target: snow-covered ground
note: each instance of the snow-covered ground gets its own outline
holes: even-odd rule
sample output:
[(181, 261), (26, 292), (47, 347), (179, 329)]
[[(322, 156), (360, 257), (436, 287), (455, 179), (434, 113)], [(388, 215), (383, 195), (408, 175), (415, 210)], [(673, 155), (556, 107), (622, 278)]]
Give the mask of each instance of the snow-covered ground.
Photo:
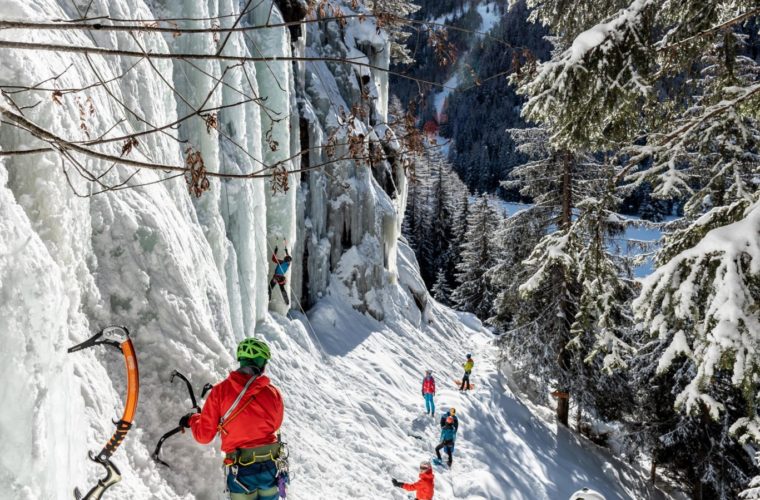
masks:
[[(384, 289), (382, 299), (387, 315), (381, 323), (348, 307), (350, 291), (334, 279), (329, 294), (305, 317), (297, 313), (292, 323), (282, 316), (260, 326), (260, 331), (273, 341), (274, 353), (271, 369), (273, 381), (283, 389), (286, 407), (284, 436), (290, 447), (293, 474), (292, 498), (406, 499), (406, 493), (391, 486), (391, 477), (409, 481), (415, 478), (418, 461), (431, 457), (439, 435), (438, 419), (444, 410), (455, 406), (460, 423), (453, 469), (436, 468), (436, 499), (531, 499), (565, 499), (583, 486), (590, 486), (611, 499), (642, 498), (644, 479), (597, 447), (535, 416), (507, 387), (495, 364), (496, 354), (492, 335), (471, 315), (457, 313), (431, 302), (423, 315), (405, 289), (417, 275), (410, 253), (404, 246), (400, 260), (402, 284)], [(436, 418), (426, 417), (420, 392), (423, 370), (432, 369), (437, 380)], [(470, 393), (460, 393), (454, 386), (466, 353), (471, 351), (476, 362), (473, 380), (477, 387)], [(196, 446), (187, 437), (180, 450), (167, 445), (167, 454), (188, 455)], [(218, 457), (204, 457), (204, 468), (212, 469), (218, 462)], [(221, 489), (221, 476), (212, 476)]]

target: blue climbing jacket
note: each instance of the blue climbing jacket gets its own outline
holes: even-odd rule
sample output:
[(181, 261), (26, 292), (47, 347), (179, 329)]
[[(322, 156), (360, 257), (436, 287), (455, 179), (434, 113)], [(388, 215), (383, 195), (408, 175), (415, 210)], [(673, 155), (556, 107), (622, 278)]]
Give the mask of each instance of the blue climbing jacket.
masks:
[(441, 433), (441, 442), (450, 441), (455, 441), (456, 437), (456, 433), (455, 429), (451, 426), (443, 426)]
[(274, 274), (279, 275), (285, 275), (287, 272), (289, 268), (290, 262), (282, 261), (281, 261), (275, 268)]
[(276, 248), (272, 255), (272, 260), (276, 265), (274, 272), (274, 276), (284, 276), (287, 272), (289, 268), (291, 260), (286, 248), (285, 250), (286, 258), (281, 261), (277, 256), (277, 248)]

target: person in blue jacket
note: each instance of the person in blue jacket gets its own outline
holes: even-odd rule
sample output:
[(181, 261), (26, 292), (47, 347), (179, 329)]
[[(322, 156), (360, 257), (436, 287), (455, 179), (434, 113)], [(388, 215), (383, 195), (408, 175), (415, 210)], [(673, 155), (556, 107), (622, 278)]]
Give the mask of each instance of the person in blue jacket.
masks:
[(289, 305), (289, 300), (286, 288), (285, 289), (286, 279), (285, 274), (287, 273), (292, 259), (288, 252), (287, 246), (285, 249), (285, 256), (282, 260), (278, 258), (278, 247), (275, 247), (272, 257), (272, 261), (276, 264), (273, 277), (269, 283), (269, 299), (271, 299), (272, 290), (276, 284), (279, 286), (285, 304)]
[(440, 452), (442, 448), (448, 455), (448, 466), (451, 467), (453, 459), (453, 454), (456, 436), (456, 432), (453, 425), (454, 421), (453, 417), (448, 416), (441, 432), (441, 442), (435, 449), (436, 455), (439, 461), (441, 460)]

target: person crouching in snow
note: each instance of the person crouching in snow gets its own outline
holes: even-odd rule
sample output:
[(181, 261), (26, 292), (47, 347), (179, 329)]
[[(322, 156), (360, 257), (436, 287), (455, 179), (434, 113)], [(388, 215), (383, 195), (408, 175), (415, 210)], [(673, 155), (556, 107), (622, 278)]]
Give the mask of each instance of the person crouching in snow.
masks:
[(283, 421), (284, 407), (280, 392), (263, 373), (271, 356), (269, 347), (263, 341), (253, 338), (245, 338), (237, 347), (237, 358), (241, 366), (224, 380), (213, 387), (200, 413), (190, 413), (182, 417), (179, 425), (183, 428), (190, 428), (194, 439), (201, 444), (208, 444), (219, 434), (221, 438), (221, 447), (226, 456), (224, 461), (227, 471), (227, 486), (231, 500), (275, 500), (280, 497), (280, 488), (284, 488), (285, 477), (279, 473), (276, 461), (280, 456), (281, 445), (277, 433)]
[(435, 415), (435, 410), (434, 397), (436, 389), (435, 386), (435, 381), (432, 375), (432, 370), (426, 370), (425, 375), (423, 379), (422, 386), (422, 395), (425, 400), (426, 410), (426, 414)]
[(407, 491), (416, 491), (416, 500), (432, 500), (434, 492), (434, 475), (430, 461), (426, 460), (420, 463), (420, 469), (418, 481), (414, 483), (404, 483), (393, 478), (391, 479), (394, 486), (402, 488)]
[(442, 460), (440, 450), (443, 449), (448, 455), (448, 466), (451, 467), (453, 460), (453, 454), (456, 436), (456, 432), (454, 428), (454, 417), (448, 416), (441, 432), (441, 442), (435, 449), (438, 460)]

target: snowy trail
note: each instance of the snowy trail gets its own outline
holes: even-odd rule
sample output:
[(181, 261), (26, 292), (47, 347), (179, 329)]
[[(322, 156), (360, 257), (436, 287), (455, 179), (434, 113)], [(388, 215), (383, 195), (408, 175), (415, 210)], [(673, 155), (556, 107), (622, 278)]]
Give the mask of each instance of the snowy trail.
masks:
[[(503, 379), (496, 367), (496, 351), (491, 334), (469, 315), (456, 313), (438, 305), (429, 306), (429, 316), (424, 320), (408, 296), (405, 311), (402, 292), (385, 289), (392, 297), (385, 301), (387, 313), (392, 302), (401, 305), (381, 323), (352, 309), (342, 287), (332, 286), (331, 293), (309, 313), (309, 322), (280, 318), (259, 328), (273, 343), (275, 357), (271, 366), (272, 380), (283, 390), (287, 412), (282, 432), (291, 449), (292, 498), (318, 497), (364, 499), (407, 499), (406, 493), (390, 484), (391, 476), (407, 482), (416, 479), (418, 461), (433, 457), (440, 430), (437, 422), (445, 408), (456, 406), (460, 427), (452, 471), (436, 468), (436, 500), (459, 499), (564, 499), (585, 485), (603, 492), (609, 500), (637, 498), (643, 481), (621, 463), (535, 416), (508, 390), (502, 388)], [(437, 381), (436, 418), (426, 417), (420, 389), (424, 369), (432, 368)], [(459, 393), (453, 382), (461, 376), (460, 366), (467, 351), (472, 351), (476, 362), (473, 380), (477, 387), (470, 393)]]

